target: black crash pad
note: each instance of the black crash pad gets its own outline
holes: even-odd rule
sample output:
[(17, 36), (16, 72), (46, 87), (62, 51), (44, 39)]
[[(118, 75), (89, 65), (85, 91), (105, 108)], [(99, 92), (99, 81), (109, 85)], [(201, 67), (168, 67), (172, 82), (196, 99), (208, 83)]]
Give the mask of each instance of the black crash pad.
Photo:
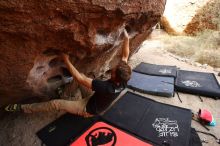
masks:
[(128, 87), (130, 88), (138, 91), (144, 93), (155, 95), (168, 97), (172, 97), (174, 94), (174, 78), (172, 77), (153, 76), (149, 75), (141, 74), (143, 73), (132, 72), (131, 78), (128, 82)]
[(148, 75), (163, 76), (176, 77), (177, 70), (176, 66), (159, 65), (152, 64), (142, 62), (142, 63), (139, 64), (133, 71), (140, 73), (146, 74)]
[(120, 98), (102, 117), (108, 122), (134, 134), (144, 139), (157, 143), (161, 145), (166, 143), (172, 146), (188, 146), (190, 138), (191, 128), (191, 110), (182, 108), (157, 102), (153, 100), (147, 98), (130, 92), (128, 92)]
[(189, 146), (202, 146), (201, 140), (198, 134), (194, 128), (191, 128), (191, 134), (190, 139)]
[(47, 146), (64, 146), (69, 145), (72, 140), (76, 138), (96, 121), (97, 121), (98, 118), (97, 117), (89, 118), (85, 118), (78, 116), (77, 116), (70, 114), (65, 114), (39, 131), (37, 132), (37, 136), (41, 139), (42, 143), (46, 145)]
[(196, 72), (192, 71), (180, 70), (177, 72), (177, 76), (175, 84), (176, 90), (182, 92), (190, 93), (192, 94), (204, 96), (211, 97), (215, 99), (219, 99), (220, 97), (220, 86), (214, 74), (212, 73)]

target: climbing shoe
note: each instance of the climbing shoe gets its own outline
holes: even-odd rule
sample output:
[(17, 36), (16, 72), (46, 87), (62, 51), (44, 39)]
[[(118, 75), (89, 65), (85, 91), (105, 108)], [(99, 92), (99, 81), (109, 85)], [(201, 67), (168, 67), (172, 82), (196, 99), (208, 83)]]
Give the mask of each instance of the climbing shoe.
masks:
[(9, 104), (9, 105), (5, 107), (5, 111), (10, 112), (21, 112), (22, 111), (21, 106), (20, 104)]

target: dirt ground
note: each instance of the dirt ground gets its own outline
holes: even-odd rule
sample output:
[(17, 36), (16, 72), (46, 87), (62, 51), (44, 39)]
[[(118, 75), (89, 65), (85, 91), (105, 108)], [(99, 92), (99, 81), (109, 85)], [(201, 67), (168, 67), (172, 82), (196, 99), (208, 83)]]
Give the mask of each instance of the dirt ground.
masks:
[[(42, 144), (35, 134), (36, 132), (60, 116), (63, 113), (47, 113), (27, 114), (17, 113), (15, 114), (8, 114), (1, 117), (0, 124), (0, 146), (12, 146), (16, 145), (29, 146), (38, 146)], [(161, 32), (154, 32), (151, 38), (143, 43), (139, 51), (134, 55), (130, 59), (129, 63), (133, 68), (141, 62), (145, 62), (154, 64), (169, 65), (175, 65), (181, 69), (197, 71), (208, 72), (212, 72), (216, 74), (220, 71), (209, 66), (205, 65), (200, 65), (187, 59), (178, 57), (165, 51), (164, 46), (159, 37)], [(173, 98), (167, 98), (149, 95), (145, 94), (141, 94), (142, 95), (160, 102), (178, 106), (191, 109), (193, 112), (197, 112), (201, 108), (207, 109), (211, 111), (217, 123), (216, 127), (210, 127), (210, 132), (214, 134), (220, 138), (220, 100), (216, 100), (206, 97), (202, 97), (203, 101), (202, 103), (198, 97), (193, 95), (180, 93), (180, 96), (183, 103), (180, 102), (176, 96)], [(201, 134), (198, 134), (202, 140), (207, 139), (208, 143), (202, 145), (206, 146), (213, 146), (218, 145), (212, 137)], [(206, 129), (196, 122), (192, 121), (192, 126), (197, 130), (206, 131)], [(218, 78), (219, 82), (220, 80), (219, 76)], [(141, 93), (135, 92), (139, 94)]]

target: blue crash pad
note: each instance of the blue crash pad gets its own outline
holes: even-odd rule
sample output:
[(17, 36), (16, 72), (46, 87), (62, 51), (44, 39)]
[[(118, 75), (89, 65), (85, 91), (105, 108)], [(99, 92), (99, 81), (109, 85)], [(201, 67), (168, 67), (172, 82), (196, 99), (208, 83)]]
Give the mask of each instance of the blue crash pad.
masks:
[(128, 87), (130, 88), (138, 91), (144, 93), (155, 95), (168, 97), (172, 97), (174, 94), (174, 77), (169, 77), (155, 76), (147, 75), (135, 72), (132, 72), (132, 74), (131, 78), (128, 83)]

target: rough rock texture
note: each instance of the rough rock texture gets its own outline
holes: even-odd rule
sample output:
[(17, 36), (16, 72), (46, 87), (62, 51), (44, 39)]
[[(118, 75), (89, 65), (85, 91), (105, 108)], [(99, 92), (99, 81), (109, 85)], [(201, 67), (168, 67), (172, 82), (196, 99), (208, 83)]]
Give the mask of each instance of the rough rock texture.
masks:
[(164, 17), (166, 23), (164, 27), (166, 27), (168, 23), (169, 24), (168, 27), (173, 29), (168, 29), (171, 30), (167, 33), (174, 34), (179, 34), (183, 33), (188, 24), (189, 24), (196, 15), (199, 10), (206, 5), (209, 0), (174, 0), (167, 0), (166, 9), (165, 7), (164, 15), (165, 19)]
[(72, 62), (78, 70), (92, 77), (99, 77), (117, 63), (121, 50), (122, 38), (120, 35), (124, 27), (127, 29), (131, 38), (130, 44), (132, 54), (136, 50), (141, 43), (149, 34), (152, 28), (158, 21), (163, 13), (165, 5), (165, 0), (103, 0), (52, 0), (48, 1), (42, 0), (5, 0), (0, 2), (0, 67), (0, 106), (10, 103), (21, 101), (23, 99), (36, 96), (48, 96), (52, 94), (57, 87), (67, 82), (69, 75), (62, 61), (58, 59), (56, 53), (60, 51), (70, 54)]
[(198, 10), (196, 14), (190, 22), (190, 24), (189, 22), (184, 30), (184, 31), (186, 34), (190, 34), (194, 35), (198, 32), (200, 32), (206, 29), (216, 30), (220, 30), (220, 1), (218, 0), (210, 0), (205, 6)]

